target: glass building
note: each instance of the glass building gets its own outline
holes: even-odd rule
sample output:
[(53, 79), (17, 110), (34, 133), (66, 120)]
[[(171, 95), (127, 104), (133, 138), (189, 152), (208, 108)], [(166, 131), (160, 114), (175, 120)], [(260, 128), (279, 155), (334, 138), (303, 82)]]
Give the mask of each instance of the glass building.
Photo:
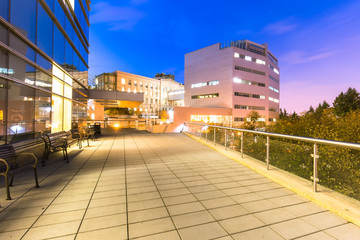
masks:
[(54, 132), (71, 129), (73, 124), (82, 125), (86, 124), (87, 116), (87, 86), (89, 35), (89, 22), (90, 0), (0, 0), (0, 145), (8, 142), (11, 135), (19, 133), (45, 131)]

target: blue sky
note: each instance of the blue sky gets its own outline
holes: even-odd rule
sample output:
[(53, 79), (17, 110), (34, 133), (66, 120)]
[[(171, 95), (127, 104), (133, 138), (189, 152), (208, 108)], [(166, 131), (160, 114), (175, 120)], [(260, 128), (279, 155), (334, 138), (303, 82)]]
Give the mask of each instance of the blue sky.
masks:
[(259, 43), (268, 43), (270, 51), (279, 59), (280, 73), (280, 95), (281, 107), (298, 113), (325, 100), (331, 103), (341, 91), (346, 91), (348, 87), (355, 87), (360, 91), (360, 7), (360, 1), (341, 0), (335, 1), (308, 1), (242, 1), (234, 0), (222, 1), (184, 0), (180, 1), (162, 0), (92, 0), (90, 20), (90, 74), (94, 75), (119, 70), (153, 78), (158, 71), (174, 74), (177, 81), (184, 82), (184, 54), (219, 42), (246, 39)]

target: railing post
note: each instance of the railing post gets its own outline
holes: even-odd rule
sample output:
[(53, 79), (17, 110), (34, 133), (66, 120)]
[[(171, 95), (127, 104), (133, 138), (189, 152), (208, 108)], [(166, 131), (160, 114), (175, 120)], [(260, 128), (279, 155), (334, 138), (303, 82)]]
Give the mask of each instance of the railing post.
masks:
[(224, 140), (225, 150), (227, 150), (227, 131), (225, 128), (225, 131), (224, 136), (225, 134)]
[(267, 170), (269, 170), (269, 155), (270, 145), (270, 141), (269, 136), (267, 136), (266, 151), (266, 160)]
[(241, 132), (241, 156), (243, 159), (243, 132)]
[(208, 130), (208, 126), (206, 126), (206, 132), (205, 130), (206, 136), (206, 141), (208, 141), (207, 132)]
[(214, 126), (214, 145), (216, 145), (216, 128)]
[(319, 157), (318, 152), (318, 148), (316, 142), (314, 145), (314, 151), (311, 155), (313, 158), (313, 177), (310, 178), (313, 180), (313, 191), (316, 192), (317, 192), (317, 182), (319, 181), (318, 174), (318, 159)]

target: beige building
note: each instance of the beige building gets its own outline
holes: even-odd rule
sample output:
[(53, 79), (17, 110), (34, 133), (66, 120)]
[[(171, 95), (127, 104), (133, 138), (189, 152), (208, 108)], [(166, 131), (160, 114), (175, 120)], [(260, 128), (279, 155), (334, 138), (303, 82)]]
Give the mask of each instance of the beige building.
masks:
[(183, 105), (183, 99), (169, 100), (169, 91), (184, 91), (184, 85), (175, 81), (173, 75), (157, 74), (157, 78), (151, 78), (120, 71), (116, 71), (111, 73), (104, 73), (95, 77), (95, 89), (100, 90), (107, 90), (109, 91), (116, 90), (120, 92), (135, 93), (143, 93), (144, 97), (143, 101), (138, 107), (128, 106), (118, 106), (122, 108), (129, 108), (132, 113), (144, 116), (158, 116), (161, 111), (170, 111), (174, 106)]

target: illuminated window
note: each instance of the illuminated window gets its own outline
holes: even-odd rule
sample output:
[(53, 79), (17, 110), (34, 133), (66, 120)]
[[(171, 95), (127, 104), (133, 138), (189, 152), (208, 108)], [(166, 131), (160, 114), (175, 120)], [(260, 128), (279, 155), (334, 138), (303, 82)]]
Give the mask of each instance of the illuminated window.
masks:
[(68, 98), (72, 99), (72, 87), (71, 87), (66, 84), (65, 83), (64, 90), (64, 96)]
[(53, 78), (52, 91), (54, 93), (58, 94), (62, 96), (64, 92), (63, 93), (64, 89), (64, 85), (63, 82), (57, 79), (58, 78)]
[(137, 86), (137, 81), (134, 81), (134, 86)]
[(121, 80), (122, 85), (123, 84), (125, 84), (125, 79), (123, 77)]
[(71, 87), (72, 85), (72, 78), (66, 74), (65, 75), (65, 82), (69, 84)]
[(256, 63), (259, 64), (264, 65), (267, 63), (265, 61), (258, 59), (256, 59)]
[(64, 116), (63, 125), (64, 123), (63, 130), (66, 131), (67, 131), (71, 129), (72, 111), (72, 101), (67, 99), (64, 99)]
[(122, 87), (122, 91), (125, 91), (125, 89), (126, 88)]
[(192, 99), (197, 99), (212, 98), (219, 97), (219, 93), (212, 93), (212, 94), (196, 95), (191, 96)]
[(252, 61), (252, 58), (249, 56), (245, 56), (245, 60), (248, 61)]
[(240, 56), (240, 54), (238, 53), (234, 53), (234, 57), (237, 58), (241, 57)]
[(64, 80), (64, 73), (61, 69), (54, 65), (53, 66), (52, 72), (53, 74), (54, 75), (59, 78), (59, 79)]
[[(62, 127), (63, 119), (63, 98), (60, 97), (55, 95), (52, 95), (52, 112), (51, 110), (52, 118), (51, 116), (52, 122), (52, 126), (51, 131), (54, 132), (58, 132), (63, 130), (63, 125)], [(70, 118), (71, 120), (71, 117)]]
[(135, 88), (134, 91), (135, 94), (137, 92)]
[(127, 91), (130, 92), (131, 92), (131, 89), (129, 87)]

